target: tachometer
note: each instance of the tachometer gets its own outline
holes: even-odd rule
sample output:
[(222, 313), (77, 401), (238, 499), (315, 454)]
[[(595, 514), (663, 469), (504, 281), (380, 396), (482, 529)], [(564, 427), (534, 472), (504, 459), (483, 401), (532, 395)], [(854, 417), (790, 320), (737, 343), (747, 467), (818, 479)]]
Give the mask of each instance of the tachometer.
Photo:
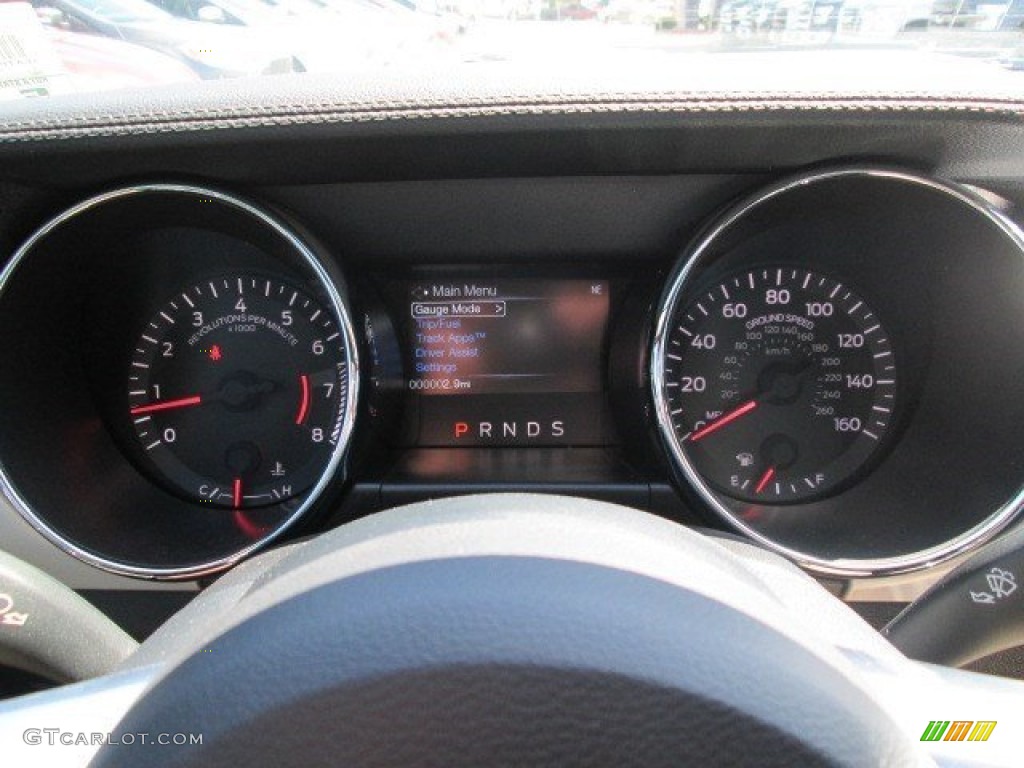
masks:
[(897, 367), (890, 338), (878, 316), (851, 288), (831, 278), (801, 268), (774, 266), (744, 271), (720, 281), (667, 319), (665, 336), (657, 342), (654, 376), (662, 427), (677, 456), (715, 489), (736, 499), (763, 504), (782, 504), (822, 497), (844, 485), (865, 467), (895, 422)]
[(248, 274), (232, 274), (185, 287), (158, 310), (138, 338), (128, 377), (128, 406), (141, 454), (163, 484), (184, 497), (217, 506), (239, 509), (281, 502), (306, 491), (321, 476), (338, 441), (347, 401), (346, 336), (330, 313), (311, 296), (284, 280)]

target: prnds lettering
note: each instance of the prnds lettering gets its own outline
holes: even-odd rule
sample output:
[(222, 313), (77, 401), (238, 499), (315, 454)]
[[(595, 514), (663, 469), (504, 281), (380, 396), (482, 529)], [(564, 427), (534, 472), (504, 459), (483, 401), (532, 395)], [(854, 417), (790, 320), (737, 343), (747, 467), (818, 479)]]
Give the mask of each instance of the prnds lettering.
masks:
[(533, 421), (503, 421), (499, 422), (481, 421), (476, 423), (464, 422), (455, 422), (454, 427), (454, 438), (459, 439), (473, 436), (481, 440), (535, 439), (545, 437), (556, 438), (565, 436), (565, 426), (563, 421), (557, 420), (544, 423)]

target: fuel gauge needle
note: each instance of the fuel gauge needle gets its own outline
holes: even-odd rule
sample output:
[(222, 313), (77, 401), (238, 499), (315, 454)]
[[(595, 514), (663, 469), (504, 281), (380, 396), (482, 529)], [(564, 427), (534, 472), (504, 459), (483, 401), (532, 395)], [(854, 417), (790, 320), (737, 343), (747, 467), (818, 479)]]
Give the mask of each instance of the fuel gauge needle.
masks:
[(776, 472), (775, 467), (769, 467), (761, 477), (755, 488), (755, 493), (759, 494), (763, 492), (775, 475)]
[(697, 441), (718, 430), (755, 409), (757, 405), (757, 400), (750, 400), (708, 424), (699, 430), (690, 435), (689, 440), (693, 442)]
[(147, 405), (132, 407), (130, 410), (131, 415), (136, 415), (165, 410), (174, 409), (201, 404), (201, 395), (196, 395), (177, 399), (158, 402)]

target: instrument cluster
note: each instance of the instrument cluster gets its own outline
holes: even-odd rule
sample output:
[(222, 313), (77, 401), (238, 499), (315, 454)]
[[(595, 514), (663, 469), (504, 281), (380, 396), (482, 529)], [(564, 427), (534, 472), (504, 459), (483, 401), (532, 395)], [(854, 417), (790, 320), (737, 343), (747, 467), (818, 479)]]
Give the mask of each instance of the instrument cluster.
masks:
[(156, 184), (122, 188), (84, 201), (45, 223), (11, 258), (0, 278), (0, 334), (10, 362), (0, 373), (7, 423), (0, 437), (0, 485), (7, 498), (38, 531), (68, 552), (100, 568), (144, 578), (192, 578), (220, 571), (290, 530), (315, 530), (344, 517), (354, 487), (376, 483), (395, 499), (518, 488), (607, 495), (663, 483), (699, 521), (733, 529), (822, 575), (853, 578), (922, 569), (976, 547), (1010, 524), (1023, 504), (1024, 454), (1017, 433), (1023, 418), (1024, 241), (1014, 222), (970, 189), (898, 170), (847, 168), (814, 172), (761, 189), (722, 212), (665, 259), (660, 274), (640, 274), (630, 262), (526, 264), (509, 261), (353, 269), (347, 255), (317, 240), (288, 214), (222, 191), (192, 185)]

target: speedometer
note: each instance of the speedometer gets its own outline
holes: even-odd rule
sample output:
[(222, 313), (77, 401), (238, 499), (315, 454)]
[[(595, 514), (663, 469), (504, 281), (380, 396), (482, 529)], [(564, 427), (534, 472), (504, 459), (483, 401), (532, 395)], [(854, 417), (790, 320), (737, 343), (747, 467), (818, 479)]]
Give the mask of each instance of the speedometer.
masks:
[(838, 490), (864, 470), (893, 425), (897, 386), (897, 366), (890, 338), (878, 316), (849, 286), (816, 272), (789, 266), (770, 266), (732, 274), (675, 311), (657, 345), (654, 375), (661, 425), (676, 456), (717, 491), (739, 500), (765, 504), (803, 502)]

